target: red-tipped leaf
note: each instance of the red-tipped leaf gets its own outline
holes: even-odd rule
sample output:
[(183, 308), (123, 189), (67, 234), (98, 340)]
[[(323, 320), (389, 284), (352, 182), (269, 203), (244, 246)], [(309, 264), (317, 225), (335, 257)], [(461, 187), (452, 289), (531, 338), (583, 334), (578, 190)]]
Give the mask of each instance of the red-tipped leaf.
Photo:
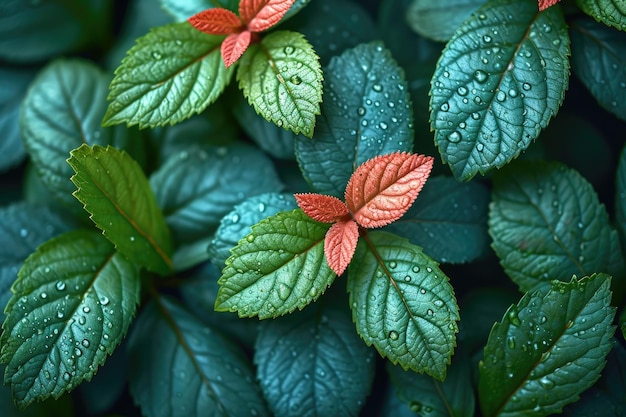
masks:
[(560, 1), (561, 0), (538, 0), (539, 11), (542, 11), (554, 5)]
[(239, 33), (229, 35), (222, 43), (221, 48), (221, 53), (226, 67), (229, 67), (239, 59), (247, 49), (251, 42), (252, 35), (250, 31), (246, 30)]
[(195, 28), (207, 34), (220, 35), (226, 35), (239, 32), (244, 26), (241, 20), (236, 14), (229, 10), (221, 8), (212, 8), (198, 13), (190, 17), (188, 20)]
[(278, 23), (296, 0), (242, 0), (239, 4), (239, 13), (243, 22), (246, 24), (248, 29), (253, 32), (260, 32), (268, 29)]
[(324, 251), (326, 259), (330, 267), (337, 275), (341, 275), (345, 270), (350, 262), (355, 252), (359, 234), (357, 223), (353, 219), (340, 221), (332, 225), (330, 229), (326, 232), (324, 243)]
[(294, 194), (294, 196), (298, 205), (304, 212), (306, 214), (314, 220), (326, 223), (333, 223), (341, 220), (349, 215), (348, 209), (344, 203), (336, 197), (319, 194), (309, 193), (303, 193), (299, 194)]
[(386, 155), (378, 156), (367, 161), (358, 167), (351, 177), (346, 188), (345, 199), (349, 210), (357, 223), (366, 228), (382, 227), (400, 218), (412, 205), (427, 179), (432, 168), (433, 158), (428, 156), (399, 152)]

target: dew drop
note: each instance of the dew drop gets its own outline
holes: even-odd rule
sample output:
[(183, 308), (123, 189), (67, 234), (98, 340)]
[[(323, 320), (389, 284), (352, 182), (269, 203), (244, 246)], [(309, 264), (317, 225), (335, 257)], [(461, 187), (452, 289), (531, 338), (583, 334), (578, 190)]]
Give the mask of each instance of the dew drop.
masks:
[(471, 115), (472, 119), (475, 120), (479, 120), (480, 118), (480, 114), (476, 112), (473, 112)]
[(289, 296), (291, 294), (291, 290), (292, 290), (289, 286), (281, 282), (278, 286), (278, 294), (280, 299), (282, 300), (286, 300)]
[(546, 377), (543, 377), (538, 380), (538, 381), (541, 386), (546, 389), (550, 389), (554, 387), (554, 385), (555, 385), (553, 381)]
[(457, 143), (461, 141), (462, 137), (462, 136), (458, 131), (454, 131), (448, 135), (448, 140), (453, 143)]
[(404, 281), (406, 282), (410, 282), (412, 279), (413, 278), (409, 275), (407, 275), (404, 277)]
[(250, 234), (246, 236), (246, 240), (250, 243), (251, 243), (255, 240), (255, 236), (256, 235)]
[(507, 342), (510, 349), (515, 349), (516, 343), (515, 337), (512, 336), (508, 338)]
[(444, 303), (442, 300), (435, 300), (434, 303), (435, 306), (439, 308), (443, 307)]
[(513, 89), (510, 89), (508, 93), (509, 95), (509, 96), (513, 97), (513, 98), (517, 96), (518, 94), (517, 90)]
[(357, 110), (357, 115), (360, 116), (364, 116), (366, 112), (366, 109), (363, 107), (358, 107)]
[(420, 267), (416, 265), (412, 267), (412, 271), (415, 273), (419, 273), (420, 269)]
[(290, 77), (290, 82), (295, 85), (298, 85), (302, 83), (302, 81), (301, 77), (297, 76), (298, 75), (294, 75)]
[(85, 313), (89, 313), (91, 311), (90, 308), (91, 307), (86, 306), (84, 307), (83, 308), (83, 312)]
[(504, 102), (506, 99), (506, 94), (502, 91), (498, 91), (498, 93), (496, 95), (496, 99), (500, 102)]
[(55, 284), (55, 288), (59, 291), (61, 291), (65, 290), (66, 286), (65, 282), (61, 281), (59, 281)]
[(82, 352), (77, 346), (74, 350), (74, 352), (75, 356), (80, 357), (78, 356), (82, 356)]
[(290, 55), (294, 53), (295, 52), (295, 48), (292, 46), (286, 46), (284, 49), (284, 53), (288, 55)]
[(473, 75), (475, 80), (481, 84), (488, 80), (488, 74), (484, 71), (480, 70), (476, 70)]
[(46, 292), (42, 292), (40, 295), (40, 296), (42, 299), (46, 299), (47, 298), (47, 294)]
[(523, 83), (522, 87), (523, 89), (523, 90), (527, 91), (531, 90), (532, 86), (528, 83)]
[(383, 89), (382, 85), (378, 84), (374, 84), (372, 87), (373, 91), (377, 92), (381, 92)]
[(482, 38), (485, 43), (491, 43), (492, 41), (492, 37), (488, 35), (484, 35), (483, 38)]
[(91, 345), (90, 344), (89, 340), (85, 339), (83, 339), (82, 344), (85, 348), (87, 348)]
[(389, 268), (391, 269), (395, 269), (397, 266), (397, 262), (393, 261), (389, 262)]
[(477, 143), (476, 146), (477, 151), (479, 152), (483, 152), (484, 148), (484, 145), (481, 143)]
[(445, 102), (447, 103), (443, 103), (440, 107), (440, 110), (444, 112), (447, 112), (449, 109), (450, 108), (449, 103)]
[(513, 326), (518, 327), (521, 325), (521, 321), (518, 316), (518, 312), (517, 308), (514, 304), (509, 310), (508, 315), (509, 320)]
[(65, 372), (62, 377), (65, 382), (69, 382), (71, 378), (71, 375), (67, 372)]
[(157, 51), (153, 51), (152, 54), (151, 54), (154, 59), (158, 60), (162, 58), (162, 54), (161, 53)]
[(399, 336), (398, 332), (393, 330), (389, 332), (388, 337), (392, 340), (398, 340)]
[(99, 300), (101, 305), (105, 306), (109, 304), (110, 300), (105, 296), (101, 296)]

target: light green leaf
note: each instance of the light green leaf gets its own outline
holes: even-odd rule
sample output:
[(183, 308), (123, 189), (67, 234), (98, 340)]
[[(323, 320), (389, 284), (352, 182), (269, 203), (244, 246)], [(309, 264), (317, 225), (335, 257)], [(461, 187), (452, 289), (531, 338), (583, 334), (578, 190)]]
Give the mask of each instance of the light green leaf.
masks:
[(301, 417), (332, 416), (350, 417), (358, 415), (371, 388), (375, 372), (374, 351), (366, 346), (355, 331), (347, 310), (327, 304), (321, 306), (317, 304), (298, 313), (261, 323), (255, 347), (254, 360), (257, 366), (260, 384), (271, 411), (275, 416), (297, 416)]
[(455, 31), (470, 15), (474, 11), (484, 4), (486, 0), (441, 0), (434, 2), (430, 0), (413, 0), (407, 11), (406, 19), (410, 27), (422, 36), (438, 41), (446, 42), (452, 37)]
[(171, 255), (172, 245), (168, 227), (156, 202), (149, 184), (141, 168), (129, 155), (110, 146), (106, 148), (96, 145), (90, 147), (84, 144), (72, 151), (68, 163), (76, 173), (71, 179), (76, 186), (75, 197), (81, 202), (95, 224), (120, 252), (130, 260), (152, 271), (165, 275), (172, 271)]
[(102, 235), (94, 231), (78, 230), (48, 241), (26, 260), (12, 289), (14, 293), (6, 308), (7, 318), (3, 325), (3, 332), (0, 342), (2, 348), (0, 360), (7, 364), (4, 382), (11, 385), (14, 398), (21, 408), (35, 401), (39, 401), (51, 396), (57, 398), (65, 392), (73, 389), (85, 379), (89, 380), (124, 337), (133, 316), (140, 297), (140, 282), (138, 269), (123, 257)]
[(320, 103), (322, 99), (322, 82), (323, 76), (318, 56), (303, 35), (297, 32), (285, 31), (274, 31), (265, 36), (260, 43), (252, 45), (241, 58), (237, 73), (237, 79), (244, 95), (259, 114), (269, 121), (273, 122), (278, 126), (309, 137), (313, 135), (316, 117), (320, 112)]
[(410, 98), (403, 71), (380, 42), (372, 42), (347, 50), (340, 56), (332, 59), (325, 73), (324, 88), (325, 99), (322, 105), (322, 112), (313, 140), (296, 138), (296, 156), (304, 177), (314, 190), (320, 193), (343, 197), (347, 182), (357, 166), (376, 156), (397, 151), (411, 151), (413, 146), (413, 119)]
[(626, 122), (626, 33), (617, 31), (594, 22), (590, 19), (576, 19), (570, 23), (570, 28), (572, 47), (572, 69), (574, 73), (583, 83), (602, 107)]
[(569, 280), (573, 274), (584, 276), (599, 271), (621, 276), (624, 266), (617, 233), (610, 227), (608, 215), (590, 184), (576, 172), (559, 163), (551, 163), (536, 161), (520, 161), (494, 175), (493, 197), (489, 215), (489, 232), (493, 239), (493, 247), (505, 271), (523, 292), (548, 286), (553, 279)]
[(393, 364), (398, 363), (405, 369), (426, 373), (440, 380), (444, 380), (456, 342), (457, 323), (459, 314), (453, 290), (446, 275), (440, 270), (437, 263), (422, 252), (420, 248), (397, 236), (384, 232), (371, 232), (366, 239), (360, 239), (348, 272), (348, 287), (353, 320), (356, 324), (357, 331), (368, 345), (373, 344), (381, 355), (390, 359)]
[(252, 227), (252, 231), (231, 250), (232, 255), (227, 261), (221, 277), (218, 282), (220, 286), (215, 307), (217, 311), (237, 311), (240, 317), (257, 316), (261, 319), (280, 316), (304, 307), (319, 297), (334, 280), (336, 276), (327, 264), (324, 253), (324, 236), (330, 225), (314, 221), (300, 210), (300, 208), (290, 212), (280, 212), (263, 220)]
[(574, 401), (597, 380), (605, 364), (605, 358), (613, 344), (612, 338), (615, 328), (611, 323), (615, 314), (615, 308), (611, 307), (610, 276), (603, 274), (599, 274), (577, 280), (575, 276), (570, 282), (553, 281), (550, 291), (540, 290), (525, 294), (518, 304), (510, 307), (502, 321), (494, 325), (484, 352), (484, 359), (481, 363), (478, 388), (481, 408), (485, 417), (496, 416), (543, 416), (560, 413), (563, 406)]
[(102, 124), (109, 125), (124, 123), (131, 125), (137, 125), (141, 128), (161, 126), (177, 123), (204, 110), (207, 106), (216, 101), (230, 81), (233, 71), (232, 67), (228, 69), (224, 66), (219, 49), (224, 36), (208, 35), (195, 29), (188, 22), (181, 22), (155, 28), (148, 34), (138, 39), (136, 45), (129, 50), (110, 85), (109, 105)]
[(445, 163), (449, 164), (455, 177), (467, 181), (478, 173), (483, 174), (492, 169), (501, 167), (519, 155), (539, 134), (561, 105), (569, 78), (569, 37), (560, 7), (552, 7), (538, 14), (537, 0), (490, 0), (459, 27), (441, 55), (431, 82), (431, 126), (435, 131), (435, 140)]
[(626, 4), (621, 0), (577, 0), (578, 6), (586, 13), (598, 21), (603, 23), (608, 26), (614, 27), (622, 31), (626, 31)]
[(146, 417), (187, 417), (191, 415), (209, 415), (213, 417), (253, 416), (262, 417), (270, 416), (255, 380), (251, 364), (241, 348), (169, 299), (162, 297), (156, 303), (151, 301), (142, 312), (133, 328), (128, 341), (130, 392)]

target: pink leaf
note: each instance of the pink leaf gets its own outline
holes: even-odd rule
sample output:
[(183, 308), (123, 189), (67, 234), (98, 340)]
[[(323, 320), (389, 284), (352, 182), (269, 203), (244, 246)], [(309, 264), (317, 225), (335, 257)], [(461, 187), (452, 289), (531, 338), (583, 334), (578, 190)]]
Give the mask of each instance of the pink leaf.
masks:
[(350, 262), (355, 252), (359, 236), (358, 225), (354, 220), (350, 219), (334, 223), (325, 235), (324, 248), (324, 252), (328, 263), (331, 269), (338, 275), (343, 273)]
[(243, 54), (250, 44), (251, 43), (252, 33), (246, 30), (242, 32), (229, 35), (222, 43), (221, 48), (221, 53), (226, 67), (230, 66), (238, 60)]
[(560, 1), (561, 0), (538, 0), (539, 10), (540, 11), (542, 11), (552, 6)]
[(294, 194), (298, 205), (304, 212), (306, 214), (314, 220), (326, 223), (333, 223), (341, 220), (349, 215), (348, 209), (344, 203), (336, 197), (319, 194), (309, 193), (302, 193), (300, 194)]
[(239, 13), (243, 22), (246, 24), (248, 29), (253, 32), (260, 32), (268, 29), (278, 23), (296, 0), (242, 0), (239, 4)]
[(190, 17), (188, 20), (196, 29), (209, 34), (218, 35), (226, 35), (239, 32), (244, 27), (240, 18), (234, 13), (226, 9), (220, 8), (213, 8), (198, 13)]
[(391, 154), (374, 157), (358, 167), (351, 177), (346, 188), (345, 198), (347, 206), (356, 222), (366, 228), (382, 227), (400, 218), (411, 206), (422, 188), (430, 173), (433, 163), (433, 158), (428, 156), (398, 152)]

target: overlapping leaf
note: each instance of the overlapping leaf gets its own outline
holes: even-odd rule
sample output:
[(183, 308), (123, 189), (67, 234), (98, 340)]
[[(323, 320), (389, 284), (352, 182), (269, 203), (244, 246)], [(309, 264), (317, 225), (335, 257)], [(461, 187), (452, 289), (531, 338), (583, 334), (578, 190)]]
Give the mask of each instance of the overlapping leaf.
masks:
[(622, 31), (626, 31), (626, 4), (619, 0), (577, 0), (577, 4), (583, 11), (591, 16), (598, 21), (608, 26), (614, 27)]
[(446, 275), (439, 269), (437, 263), (423, 253), (419, 247), (410, 244), (407, 240), (385, 232), (369, 232), (367, 240), (360, 240), (353, 260), (348, 271), (348, 287), (353, 318), (358, 332), (368, 345), (373, 344), (381, 355), (390, 359), (392, 363), (399, 364), (405, 369), (428, 374), (443, 381), (456, 343), (457, 322), (459, 315), (453, 290)]
[(441, 0), (434, 2), (427, 0), (413, 0), (407, 11), (406, 20), (410, 27), (421, 35), (434, 40), (446, 42), (451, 38), (456, 30), (470, 15), (474, 11), (484, 4), (486, 0)]
[(138, 268), (128, 261), (98, 232), (78, 230), (48, 241), (26, 260), (12, 289), (14, 293), (6, 308), (7, 317), (0, 342), (2, 347), (0, 360), (7, 364), (4, 383), (11, 384), (14, 400), (22, 407), (51, 396), (55, 398), (75, 387), (85, 379), (90, 379), (124, 337), (139, 301), (140, 285)]
[(610, 226), (607, 213), (590, 184), (577, 173), (558, 163), (534, 162), (520, 162), (503, 170), (494, 177), (493, 199), (489, 215), (489, 232), (493, 239), (493, 246), (506, 272), (523, 292), (548, 286), (552, 279), (567, 280), (574, 274), (582, 276), (601, 271), (620, 276), (624, 268), (618, 235)]
[(431, 82), (431, 126), (435, 131), (435, 141), (444, 160), (458, 179), (468, 180), (478, 173), (501, 167), (513, 159), (533, 141), (556, 113), (563, 99), (569, 76), (569, 37), (560, 7), (552, 7), (538, 14), (536, 0), (489, 0), (459, 27), (441, 55)]
[(616, 308), (611, 307), (610, 277), (603, 273), (580, 279), (574, 278), (569, 282), (554, 281), (549, 291), (537, 291), (525, 294), (518, 304), (511, 306), (500, 323), (494, 325), (481, 362), (478, 388), (481, 408), (485, 417), (500, 415), (519, 416), (525, 415), (544, 416), (561, 412), (563, 406), (578, 399), (579, 395), (597, 380), (605, 363), (605, 359), (613, 344), (612, 338), (615, 328), (612, 323)]
[(76, 173), (71, 179), (78, 189), (73, 194), (82, 203), (96, 225), (111, 242), (131, 261), (163, 275), (168, 274), (172, 270), (171, 258), (172, 244), (169, 231), (162, 213), (156, 202), (148, 181), (139, 165), (124, 152), (111, 147), (104, 148), (97, 145), (92, 146), (83, 145), (72, 152), (68, 162)]

